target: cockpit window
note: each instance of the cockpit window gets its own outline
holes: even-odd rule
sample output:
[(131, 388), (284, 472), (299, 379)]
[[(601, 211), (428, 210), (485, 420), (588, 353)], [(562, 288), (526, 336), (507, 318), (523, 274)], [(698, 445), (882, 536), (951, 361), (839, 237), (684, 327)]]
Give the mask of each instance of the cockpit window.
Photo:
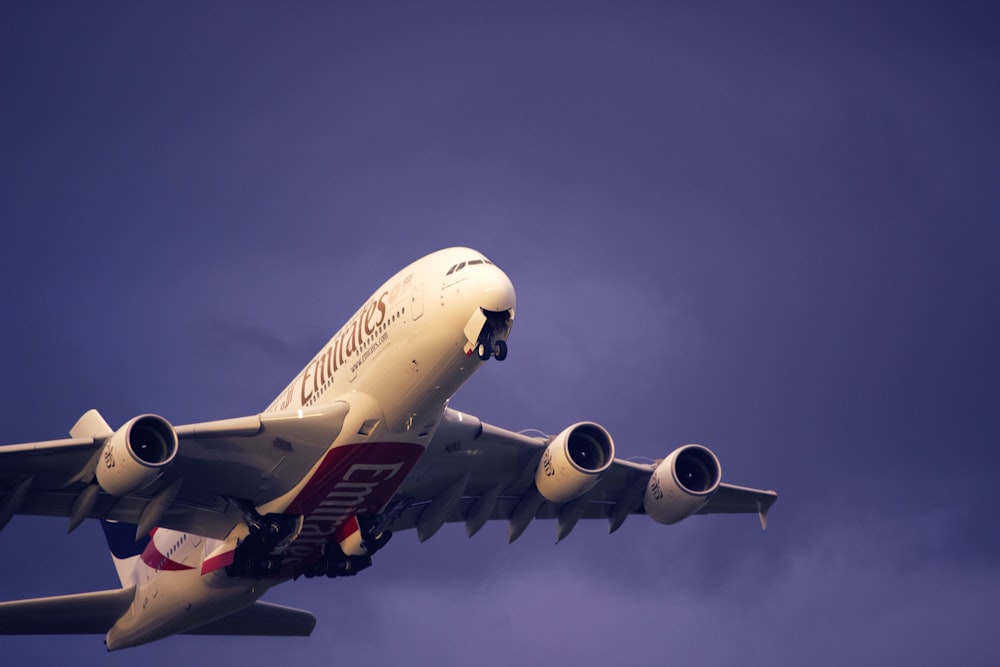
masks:
[(484, 264), (488, 265), (492, 265), (492, 262), (484, 258), (470, 260), (454, 265), (446, 272), (446, 275), (451, 275), (460, 271), (467, 266)]

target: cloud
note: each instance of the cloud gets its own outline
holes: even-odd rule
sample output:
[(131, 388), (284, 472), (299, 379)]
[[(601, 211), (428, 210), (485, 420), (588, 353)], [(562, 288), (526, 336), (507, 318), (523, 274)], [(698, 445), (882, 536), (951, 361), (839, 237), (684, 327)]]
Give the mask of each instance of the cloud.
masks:
[[(732, 552), (722, 561), (740, 571), (743, 580), (721, 573), (725, 586), (688, 586), (683, 568), (673, 568), (665, 554), (656, 578), (647, 578), (645, 590), (618, 585), (617, 577), (601, 577), (550, 552), (500, 569), (461, 576), (450, 584), (428, 586), (418, 580), (381, 582), (374, 577), (364, 585), (360, 610), (370, 624), (370, 633), (335, 640), (353, 653), (369, 641), (393, 651), (414, 647), (419, 660), (439, 664), (459, 664), (472, 655), (483, 665), (531, 664), (556, 660), (581, 664), (638, 663), (664, 660), (711, 665), (733, 664), (870, 664), (891, 661), (932, 665), (946, 652), (963, 664), (987, 664), (997, 643), (992, 639), (989, 610), (1000, 582), (993, 568), (957, 570), (930, 560), (903, 568), (867, 530), (832, 532), (784, 557), (742, 568), (740, 554)], [(609, 568), (631, 569), (635, 554), (626, 553), (606, 561)], [(325, 613), (341, 620), (347, 615), (331, 597)], [(691, 547), (695, 557), (704, 550), (704, 544)]]

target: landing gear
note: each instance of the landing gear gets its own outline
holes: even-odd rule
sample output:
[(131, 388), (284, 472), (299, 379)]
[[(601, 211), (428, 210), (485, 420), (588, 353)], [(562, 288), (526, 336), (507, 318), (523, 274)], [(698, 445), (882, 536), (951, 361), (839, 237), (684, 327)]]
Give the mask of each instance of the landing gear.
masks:
[(302, 573), (307, 578), (322, 576), (333, 578), (340, 576), (353, 576), (372, 565), (372, 559), (370, 555), (358, 556), (349, 556), (344, 554), (339, 544), (330, 542), (325, 545), (323, 556)]
[(501, 339), (491, 343), (490, 341), (482, 340), (477, 344), (476, 353), (479, 358), (484, 361), (488, 360), (491, 356), (498, 361), (502, 361), (506, 359), (508, 352), (508, 347), (506, 341)]
[(260, 515), (250, 504), (240, 501), (232, 501), (242, 512), (250, 533), (239, 542), (235, 550), (233, 563), (226, 567), (226, 574), (232, 577), (249, 577), (258, 578), (277, 575), (280, 571), (282, 563), (281, 551), (297, 536), (302, 524), (302, 517), (295, 515), (274, 514)]
[(377, 519), (365, 516), (358, 516), (357, 518), (362, 534), (362, 542), (369, 556), (373, 555), (384, 547), (392, 537), (392, 533), (388, 530), (382, 527)]
[(281, 555), (271, 556), (262, 556), (251, 551), (241, 551), (241, 547), (237, 547), (233, 563), (227, 566), (225, 570), (226, 574), (231, 577), (248, 577), (257, 579), (276, 575), (281, 571), (282, 559)]
[(507, 343), (504, 337), (509, 333), (511, 320), (510, 311), (503, 311), (499, 312), (483, 310), (486, 320), (479, 335), (475, 351), (480, 360), (485, 361), (492, 357), (499, 361), (506, 359), (508, 351)]
[(372, 565), (372, 556), (386, 545), (392, 536), (391, 532), (381, 527), (379, 521), (373, 518), (358, 516), (357, 520), (362, 533), (362, 543), (368, 554), (362, 555), (346, 555), (338, 543), (330, 542), (325, 545), (323, 554), (319, 560), (304, 571), (304, 576), (308, 578), (323, 576), (330, 578), (345, 576), (353, 576)]

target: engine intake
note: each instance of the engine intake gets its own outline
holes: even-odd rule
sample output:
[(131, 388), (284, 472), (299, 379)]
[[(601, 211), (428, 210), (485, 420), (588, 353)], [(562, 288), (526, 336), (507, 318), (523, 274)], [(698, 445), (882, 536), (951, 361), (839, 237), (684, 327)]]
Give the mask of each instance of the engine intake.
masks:
[(660, 524), (673, 524), (693, 514), (706, 504), (719, 486), (721, 479), (721, 467), (717, 458), (712, 451), (701, 445), (692, 444), (678, 448), (658, 464), (651, 476), (645, 492), (644, 507), (647, 514)]
[(174, 459), (178, 448), (178, 439), (172, 426), (164, 418), (147, 413), (129, 420), (106, 441), (101, 458), (97, 465), (96, 476), (101, 489), (113, 496), (120, 497), (141, 490), (154, 482)]
[(546, 500), (557, 503), (565, 502), (581, 495), (590, 489), (599, 481), (601, 474), (610, 467), (614, 459), (614, 445), (610, 434), (601, 426), (592, 422), (580, 422), (569, 427), (556, 436), (547, 447), (536, 471), (535, 480), (537, 489)]

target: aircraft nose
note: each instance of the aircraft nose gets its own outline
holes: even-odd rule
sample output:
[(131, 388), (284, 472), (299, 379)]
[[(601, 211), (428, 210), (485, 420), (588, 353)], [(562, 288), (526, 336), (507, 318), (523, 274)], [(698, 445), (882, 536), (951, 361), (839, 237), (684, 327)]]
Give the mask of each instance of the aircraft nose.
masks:
[(512, 283), (506, 274), (500, 269), (494, 265), (481, 267), (476, 278), (477, 287), (476, 291), (480, 301), (479, 306), (486, 310), (496, 312), (509, 312), (512, 320), (516, 306), (516, 294)]

